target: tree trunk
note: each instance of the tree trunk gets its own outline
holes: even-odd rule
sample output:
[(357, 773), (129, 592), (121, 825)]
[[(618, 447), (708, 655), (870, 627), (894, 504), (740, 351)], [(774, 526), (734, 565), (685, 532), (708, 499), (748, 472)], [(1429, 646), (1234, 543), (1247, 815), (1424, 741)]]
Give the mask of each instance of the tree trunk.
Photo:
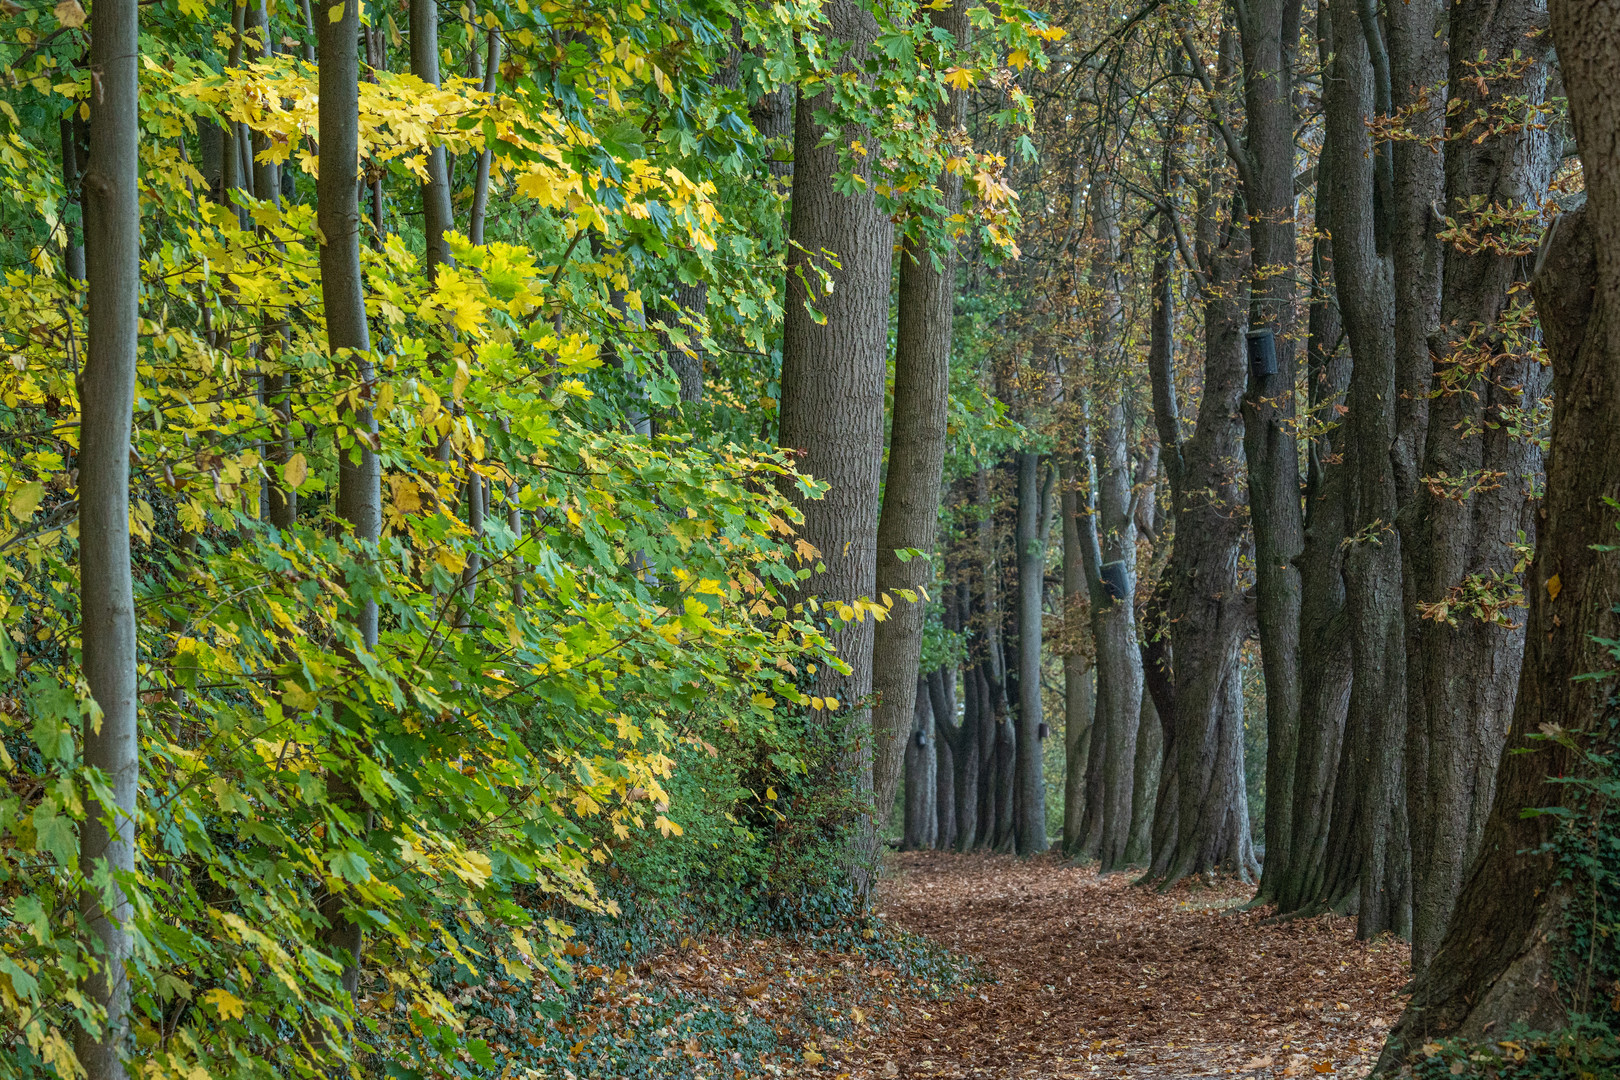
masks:
[[(1103, 873), (1121, 867), (1129, 837), (1142, 678), (1135, 614), (1137, 528), (1132, 503), (1132, 473), (1123, 393), (1099, 408), (1089, 431), (1096, 471), (1096, 555), (1084, 561), (1091, 594), (1091, 622), (1097, 657), (1096, 714), (1088, 764), (1088, 817), (1083, 827), (1087, 854), (1096, 859)], [(1095, 177), (1092, 186), (1092, 286), (1100, 296), (1091, 342), (1094, 385), (1100, 388), (1122, 386), (1121, 326), (1122, 316), (1118, 193), (1103, 177)], [(1109, 562), (1123, 563), (1124, 598), (1110, 600), (1103, 588), (1099, 567)], [(1090, 516), (1081, 532), (1091, 530)]]
[[(805, 594), (819, 597), (832, 626), (829, 636), (847, 673), (826, 666), (813, 692), (838, 703), (828, 722), (844, 730), (849, 749), (838, 767), (858, 798), (871, 799), (870, 705), (874, 619), (840, 621), (831, 605), (875, 596), (878, 506), (886, 380), (892, 227), (868, 185), (869, 163), (857, 194), (838, 194), (839, 146), (867, 137), (865, 130), (847, 125), (828, 146), (814, 113), (834, 107), (830, 89), (813, 98), (800, 95), (796, 109), (791, 243), (783, 340), (779, 442), (798, 455), (798, 467), (831, 487), (820, 500), (799, 500), (804, 519), (800, 535), (818, 550), (823, 567), (804, 584)], [(828, 0), (823, 8), (830, 37), (848, 46), (840, 69), (858, 72), (879, 29), (874, 17), (850, 0)], [(851, 880), (858, 895), (866, 897), (876, 853), (876, 825), (869, 811), (853, 823)], [(825, 267), (836, 287), (828, 293), (821, 285), (817, 270), (825, 261), (824, 251), (834, 253), (840, 265)], [(825, 318), (820, 322), (805, 305), (812, 304)]]
[(1152, 694), (1143, 693), (1134, 767), (1132, 819), (1125, 855), (1126, 864), (1132, 866), (1147, 866), (1151, 861), (1154, 812), (1163, 757), (1163, 731)]
[(1041, 685), (1043, 598), (1046, 560), (1043, 524), (1050, 486), (1042, 484), (1040, 454), (1031, 452), (1018, 453), (1018, 514), (1015, 538), (1019, 571), (1018, 610), (1019, 703), (1016, 738), (1018, 799), (1015, 814), (1016, 848), (1020, 856), (1040, 853), (1048, 847), (1046, 824), (1046, 798), (1040, 728), (1044, 721)]
[[(934, 720), (936, 769), (935, 808), (936, 812), (935, 847), (939, 850), (955, 849), (958, 824), (956, 804), (959, 782), (956, 766), (956, 748), (961, 736), (960, 727), (956, 724), (955, 671), (949, 668), (941, 668), (927, 674), (925, 683)], [(951, 606), (947, 600), (947, 613)]]
[(1083, 853), (1083, 825), (1086, 791), (1085, 783), (1095, 706), (1093, 677), (1079, 638), (1084, 628), (1088, 597), (1078, 513), (1080, 502), (1070, 454), (1059, 456), (1063, 472), (1060, 483), (1060, 509), (1063, 531), (1063, 569), (1065, 638), (1064, 671), (1065, 689), (1065, 765), (1063, 853), (1072, 858)]
[[(1261, 0), (1250, 5), (1240, 28), (1244, 71), (1247, 165), (1241, 176), (1252, 250), (1249, 320), (1252, 327), (1273, 330), (1278, 372), (1267, 379), (1251, 375), (1243, 409), (1250, 509), (1254, 539), (1258, 626), (1266, 691), (1268, 758), (1265, 832), (1268, 839), (1291, 835), (1292, 768), (1298, 736), (1301, 585), (1298, 561), (1304, 543), (1296, 431), (1295, 388), (1298, 376), (1295, 340), (1295, 277), (1297, 260), (1294, 192), (1295, 120), (1291, 97), (1300, 15), (1300, 0)], [(1285, 846), (1277, 859), (1267, 858), (1266, 875), (1287, 872)]]
[(88, 162), (82, 181), (86, 239), (87, 349), (79, 378), (82, 418), (79, 459), (81, 636), (83, 676), (102, 715), (83, 727), (83, 764), (105, 774), (113, 799), (107, 806), (87, 794), (77, 868), (85, 884), (78, 899), (88, 936), (80, 948), (94, 959), (94, 969), (81, 976), (80, 994), (102, 1014), (100, 1029), (80, 1028), (74, 1048), (89, 1080), (123, 1080), (126, 1074), (121, 1056), (127, 1036), (130, 995), (126, 967), (132, 948), (130, 903), (117, 876), (101, 889), (89, 883), (100, 872), (121, 876), (133, 872), (138, 779), (137, 644), (129, 534), (129, 465), (139, 333), (140, 217), (138, 198), (138, 9), (135, 0), (101, 0), (93, 8), (89, 65), (98, 75), (91, 107)]
[[(438, 267), (452, 262), (445, 234), (454, 227), (447, 163), (443, 145), (435, 145), (428, 151), (425, 164), (429, 179), (422, 185), (423, 223), (425, 239), (425, 265), (431, 281)], [(438, 5), (436, 0), (410, 0), (409, 20), (412, 73), (433, 88), (440, 85), (438, 29)]]
[[(323, 240), (318, 256), (329, 350), (340, 372), (367, 388), (374, 377), (360, 263), (358, 156), (359, 0), (344, 0), (340, 20), (319, 19), (318, 130), (322, 161), (317, 183), (317, 222)], [(337, 517), (351, 526), (354, 540), (370, 549), (380, 537), (381, 509), (379, 461), (371, 442), (377, 427), (369, 406), (348, 409), (341, 419), (352, 434), (352, 445), (338, 447)], [(326, 945), (343, 963), (342, 983), (351, 996), (357, 991), (362, 937), (361, 926), (347, 915), (343, 896), (328, 892), (320, 907), (327, 922)], [(349, 614), (365, 649), (376, 649), (378, 628), (377, 603), (368, 598), (352, 608)], [(335, 775), (328, 783), (332, 799), (354, 816), (365, 815), (353, 778)], [(369, 401), (369, 394), (348, 399), (352, 402)]]
[(1327, 134), (1336, 173), (1330, 215), (1339, 306), (1352, 356), (1346, 434), (1348, 536), (1344, 558), (1346, 612), (1352, 648), (1353, 683), (1343, 751), (1356, 771), (1357, 827), (1353, 841), (1359, 864), (1358, 936), (1368, 938), (1389, 930), (1405, 936), (1410, 926), (1410, 865), (1407, 851), (1402, 750), (1405, 734), (1405, 681), (1400, 534), (1396, 531), (1394, 284), (1385, 228), (1388, 206), (1379, 195), (1379, 157), (1374, 156), (1366, 124), (1374, 116), (1381, 70), (1374, 60), (1383, 48), (1375, 23), (1369, 28), (1351, 5), (1333, 7), (1334, 61), (1327, 99)]
[(1241, 710), (1233, 720), (1230, 698), (1235, 684), (1241, 694), (1238, 657), (1247, 629), (1240, 555), (1244, 532), (1237, 474), (1242, 460), (1244, 371), (1243, 286), (1249, 272), (1241, 251), (1242, 236), (1223, 224), (1213, 180), (1201, 200), (1198, 227), (1198, 256), (1206, 279), (1203, 395), (1192, 437), (1184, 442), (1173, 375), (1174, 319), (1169, 234), (1161, 229), (1160, 254), (1154, 269), (1149, 364), (1156, 423), (1175, 513), (1175, 540), (1167, 571), (1170, 671), (1164, 673), (1173, 687), (1161, 716), (1165, 761), (1161, 772), (1174, 776), (1175, 786), (1163, 792), (1155, 785), (1155, 818), (1171, 813), (1174, 826), (1155, 824), (1150, 875), (1166, 887), (1185, 876), (1224, 866), (1245, 877), (1259, 873), (1248, 825), (1244, 790)]
[[(874, 784), (880, 806), (893, 795), (899, 739), (911, 706), (921, 648), (925, 609), (920, 594), (929, 585), (932, 565), (926, 558), (903, 561), (896, 552), (909, 548), (932, 555), (936, 540), (945, 452), (955, 284), (955, 253), (949, 241), (936, 253), (921, 241), (906, 239), (900, 257), (892, 421), (877, 544), (877, 594), (895, 601), (888, 618), (874, 628), (873, 689)], [(932, 24), (962, 43), (967, 34), (966, 0), (956, 0), (945, 9), (932, 12)], [(935, 114), (940, 130), (953, 133), (963, 123), (967, 92), (953, 89)], [(948, 171), (940, 177), (944, 217), (956, 215), (962, 200), (962, 178)], [(916, 602), (903, 599), (899, 589), (919, 594)]]
[[(1319, 158), (1308, 338), (1307, 387), (1312, 414), (1320, 418), (1324, 429), (1307, 445), (1306, 528), (1301, 563), (1301, 700), (1296, 748), (1292, 762), (1268, 752), (1268, 801), (1279, 796), (1269, 786), (1274, 772), (1285, 768), (1292, 779), (1294, 805), (1287, 835), (1266, 834), (1266, 859), (1260, 899), (1272, 901), (1281, 915), (1313, 908), (1322, 895), (1327, 847), (1351, 684), (1351, 662), (1342, 570), (1346, 504), (1345, 426), (1337, 414), (1351, 373), (1349, 351), (1341, 347), (1342, 329), (1333, 280), (1329, 209), (1333, 201), (1331, 155), (1326, 147)], [(1325, 9), (1318, 15), (1318, 48), (1323, 61), (1332, 54), (1330, 20)], [(1267, 829), (1273, 824), (1268, 808)]]
[[(1616, 549), (1614, 500), (1620, 492), (1620, 328), (1620, 177), (1606, 167), (1608, 151), (1620, 138), (1620, 102), (1611, 91), (1620, 75), (1620, 57), (1611, 30), (1620, 17), (1617, 3), (1581, 4), (1554, 0), (1550, 18), (1575, 134), (1586, 158), (1586, 205), (1555, 220), (1543, 242), (1533, 283), (1535, 302), (1553, 369), (1553, 414), (1545, 496), (1538, 516), (1535, 555), (1526, 586), (1529, 608), (1518, 694), (1479, 854), (1467, 873), (1450, 922), (1428, 966), (1417, 975), (1412, 1002), (1391, 1035), (1379, 1068), (1393, 1071), (1429, 1038), (1456, 1035), (1477, 1039), (1517, 1022), (1540, 1031), (1567, 1025), (1570, 1010), (1585, 1008), (1556, 975), (1569, 947), (1567, 906), (1573, 899), (1556, 860), (1544, 850), (1565, 819), (1552, 815), (1524, 816), (1526, 808), (1579, 807), (1588, 797), (1566, 780), (1589, 770), (1581, 742), (1610, 742), (1613, 680), (1586, 677), (1615, 668), (1610, 642), (1620, 636), (1620, 550)], [(1538, 737), (1538, 732), (1570, 732), (1569, 744)]]
[[(1541, 399), (1549, 378), (1517, 324), (1514, 286), (1521, 280), (1524, 251), (1471, 250), (1458, 241), (1447, 246), (1433, 377), (1432, 422), (1408, 531), (1415, 538), (1407, 554), (1412, 603), (1408, 612), (1411, 712), (1407, 759), (1414, 884), (1413, 967), (1420, 972), (1440, 942), (1466, 870), (1475, 857), (1490, 806), (1500, 750), (1512, 717), (1524, 646), (1523, 611), (1519, 608), (1471, 611), (1457, 594), (1506, 590), (1517, 581), (1517, 537), (1530, 531), (1542, 464), (1536, 437), (1515, 419)], [(1534, 0), (1498, 4), (1459, 0), (1451, 12), (1451, 96), (1462, 104), (1451, 116), (1445, 168), (1446, 214), (1466, 227), (1479, 215), (1480, 200), (1496, 211), (1536, 209), (1546, 192), (1556, 157), (1549, 133), (1528, 124), (1518, 131), (1481, 137), (1462, 128), (1504, 95), (1533, 109), (1545, 98), (1545, 40), (1534, 37), (1543, 6)], [(1479, 63), (1503, 64), (1514, 56), (1526, 58), (1515, 79), (1492, 78), (1483, 88), (1473, 77)], [(1455, 604), (1446, 617), (1432, 617), (1430, 604)]]
[[(474, 192), (469, 217), (468, 239), (474, 245), (484, 245), (490, 191), (492, 160), (492, 147), (486, 146), (479, 154), (475, 171)], [(489, 29), (487, 39), (487, 53), (484, 60), (483, 93), (493, 96), (497, 87), (502, 47), (499, 29)]]
[(904, 812), (901, 851), (932, 850), (937, 835), (936, 774), (937, 765), (935, 728), (926, 679), (919, 676), (913, 695), (914, 704), (909, 736), (904, 753)]

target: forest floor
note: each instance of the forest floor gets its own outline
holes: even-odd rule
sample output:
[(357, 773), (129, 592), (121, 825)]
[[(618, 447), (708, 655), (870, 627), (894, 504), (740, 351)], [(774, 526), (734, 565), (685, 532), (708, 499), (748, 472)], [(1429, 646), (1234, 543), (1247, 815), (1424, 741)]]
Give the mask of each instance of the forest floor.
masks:
[(1187, 881), (1165, 895), (1135, 886), (1127, 873), (1103, 877), (1053, 856), (1032, 859), (928, 852), (892, 856), (879, 897), (880, 914), (894, 927), (920, 935), (961, 958), (932, 970), (965, 972), (956, 985), (903, 976), (883, 961), (854, 953), (807, 950), (777, 939), (712, 938), (654, 959), (649, 976), (777, 1028), (780, 1049), (768, 1054), (704, 1053), (690, 1043), (692, 1076), (743, 1077), (752, 1058), (771, 1076), (861, 1080), (931, 1078), (1191, 1080), (1198, 1078), (1364, 1077), (1404, 1002), (1408, 947), (1396, 941), (1357, 942), (1353, 919), (1325, 917), (1267, 925), (1264, 911), (1242, 911), (1253, 890), (1231, 881)]
[(1167, 894), (1134, 886), (1128, 873), (1106, 876), (1047, 857), (1033, 860), (929, 852), (895, 856), (879, 898), (887, 921), (978, 961), (995, 980), (947, 1002), (924, 1005), (846, 1055), (850, 1077), (1128, 1078), (1135, 1080), (1206, 1077), (1365, 1076), (1403, 1005), (1409, 950), (1400, 941), (1357, 942), (1352, 918), (1325, 917), (1266, 925), (1264, 911), (1242, 911), (1253, 889), (1228, 881), (1184, 883)]

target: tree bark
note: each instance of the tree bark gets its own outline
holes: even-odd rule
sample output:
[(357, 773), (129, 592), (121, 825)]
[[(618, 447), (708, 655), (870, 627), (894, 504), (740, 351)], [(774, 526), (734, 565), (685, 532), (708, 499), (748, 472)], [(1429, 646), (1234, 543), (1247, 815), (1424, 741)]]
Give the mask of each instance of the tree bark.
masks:
[[(925, 683), (934, 720), (936, 767), (936, 787), (935, 804), (937, 823), (935, 834), (935, 847), (939, 850), (953, 850), (956, 846), (958, 826), (957, 798), (962, 782), (956, 765), (958, 745), (961, 739), (961, 727), (956, 721), (955, 670), (950, 668), (940, 668), (926, 675)], [(947, 613), (952, 609), (947, 599)]]
[[(474, 245), (484, 245), (490, 191), (492, 160), (492, 148), (486, 146), (478, 155), (475, 176), (474, 193), (469, 216), (468, 239)], [(499, 29), (489, 29), (487, 40), (487, 53), (484, 62), (483, 92), (493, 97), (497, 87), (502, 46)]]
[[(901, 560), (897, 552), (909, 548), (932, 555), (936, 540), (945, 452), (956, 267), (954, 247), (948, 240), (940, 251), (931, 251), (927, 243), (909, 238), (901, 245), (893, 397), (888, 463), (878, 528), (876, 578), (878, 595), (895, 601), (888, 619), (876, 625), (873, 652), (873, 689), (874, 785), (880, 807), (894, 792), (897, 741), (911, 706), (921, 648), (925, 606), (920, 597), (914, 603), (896, 595), (903, 588), (919, 595), (930, 583), (932, 563), (926, 559)], [(967, 34), (966, 0), (956, 0), (945, 9), (931, 12), (933, 26), (963, 43)], [(967, 92), (956, 89), (935, 113), (940, 130), (953, 133), (963, 123)], [(956, 215), (962, 200), (962, 178), (946, 171), (940, 178), (944, 219)]]
[(1348, 536), (1344, 558), (1346, 612), (1352, 646), (1353, 684), (1343, 750), (1358, 779), (1350, 789), (1358, 800), (1354, 846), (1359, 863), (1358, 936), (1368, 938), (1389, 930), (1405, 936), (1410, 926), (1410, 879), (1401, 749), (1405, 735), (1405, 680), (1400, 533), (1396, 530), (1394, 293), (1393, 268), (1380, 216), (1388, 204), (1378, 196), (1378, 166), (1366, 125), (1375, 114), (1381, 40), (1352, 2), (1333, 6), (1334, 59), (1326, 102), (1327, 133), (1336, 175), (1330, 212), (1339, 306), (1352, 356), (1346, 434)]
[(83, 672), (101, 716), (83, 727), (83, 763), (104, 773), (113, 797), (109, 806), (87, 795), (79, 846), (80, 908), (88, 935), (81, 948), (95, 963), (80, 979), (80, 994), (103, 1015), (99, 1029), (79, 1028), (74, 1049), (89, 1080), (122, 1080), (127, 1075), (121, 1055), (127, 1035), (130, 994), (126, 970), (133, 944), (129, 924), (133, 909), (118, 877), (133, 872), (138, 775), (137, 634), (130, 559), (129, 466), (139, 334), (140, 216), (138, 197), (138, 9), (136, 0), (102, 0), (93, 7), (89, 64), (97, 76), (91, 107), (88, 160), (82, 183), (86, 241), (87, 347), (79, 382), (82, 416), (79, 459), (81, 636)]
[(926, 679), (919, 675), (913, 696), (914, 704), (910, 733), (904, 753), (904, 819), (901, 851), (927, 850), (934, 847), (937, 835), (936, 774), (937, 764), (935, 727)]
[(1042, 483), (1040, 454), (1026, 451), (1018, 454), (1018, 501), (1015, 537), (1018, 565), (1018, 623), (1019, 701), (1016, 736), (1016, 802), (1014, 820), (1017, 854), (1037, 854), (1047, 849), (1046, 798), (1040, 729), (1044, 719), (1041, 685), (1043, 599), (1046, 556), (1042, 524), (1050, 488)]
[(1078, 515), (1080, 502), (1072, 455), (1061, 455), (1060, 509), (1063, 532), (1063, 578), (1066, 651), (1063, 657), (1065, 688), (1065, 765), (1063, 853), (1072, 858), (1083, 853), (1083, 825), (1086, 791), (1085, 783), (1095, 706), (1093, 676), (1079, 640), (1089, 599)]
[(1569, 887), (1545, 847), (1560, 826), (1558, 816), (1524, 816), (1529, 808), (1578, 807), (1586, 798), (1575, 785), (1556, 781), (1586, 774), (1585, 755), (1537, 733), (1562, 729), (1579, 741), (1610, 739), (1613, 680), (1583, 677), (1614, 670), (1609, 642), (1620, 636), (1620, 551), (1616, 551), (1614, 505), (1620, 486), (1620, 335), (1620, 178), (1605, 166), (1620, 134), (1620, 104), (1611, 91), (1620, 75), (1620, 53), (1611, 30), (1620, 18), (1615, 0), (1590, 5), (1554, 0), (1550, 18), (1574, 128), (1586, 165), (1586, 206), (1557, 218), (1544, 239), (1531, 284), (1553, 371), (1553, 414), (1545, 496), (1538, 513), (1535, 557), (1526, 584), (1529, 608), (1518, 694), (1479, 854), (1467, 873), (1450, 922), (1428, 966), (1416, 976), (1412, 1002), (1391, 1034), (1378, 1068), (1393, 1071), (1429, 1038), (1456, 1035), (1477, 1039), (1517, 1021), (1539, 1031), (1564, 1027), (1575, 999), (1557, 979), (1555, 966), (1568, 946)]
[[(319, 19), (318, 126), (322, 162), (317, 181), (317, 223), (323, 240), (319, 256), (328, 348), (339, 371), (366, 387), (374, 378), (360, 264), (358, 154), (359, 0), (344, 0), (340, 20)], [(377, 429), (369, 405), (346, 410), (342, 423), (351, 432), (352, 445), (338, 447), (337, 516), (351, 527), (354, 540), (369, 549), (378, 542), (381, 523), (380, 469), (372, 439)], [(343, 962), (342, 983), (351, 996), (357, 991), (363, 930), (345, 911), (342, 896), (329, 892), (320, 907), (327, 922), (326, 944)], [(376, 600), (369, 598), (354, 605), (349, 614), (365, 649), (376, 649), (378, 621)], [(328, 785), (333, 800), (354, 816), (365, 814), (353, 779), (335, 775)]]
[[(870, 164), (861, 165), (863, 182), (855, 195), (838, 194), (839, 145), (868, 137), (864, 129), (846, 125), (826, 146), (814, 113), (833, 108), (831, 90), (797, 101), (794, 140), (795, 165), (788, 286), (783, 337), (779, 442), (798, 455), (797, 466), (831, 487), (820, 500), (799, 500), (804, 519), (800, 535), (818, 550), (823, 567), (804, 584), (804, 592), (832, 604), (873, 597), (875, 590), (879, 472), (882, 456), (893, 225), (879, 209), (869, 182)], [(874, 620), (868, 617), (835, 625), (829, 636), (846, 671), (824, 667), (813, 692), (838, 704), (828, 723), (848, 728), (850, 751), (839, 767), (856, 798), (870, 800), (872, 792), (870, 706)], [(848, 46), (841, 69), (858, 72), (878, 31), (875, 18), (850, 0), (828, 0), (823, 9), (828, 34)], [(870, 810), (854, 821), (851, 880), (858, 896), (865, 897), (871, 881), (877, 833)], [(829, 293), (821, 288), (815, 267), (825, 261), (830, 251), (840, 265), (827, 268), (836, 287)], [(819, 323), (805, 303), (813, 303), (825, 318)]]
[[(434, 279), (438, 267), (453, 262), (445, 236), (454, 226), (447, 162), (443, 145), (435, 145), (429, 150), (425, 164), (429, 179), (421, 187), (425, 243), (425, 265), (430, 280)], [(438, 22), (438, 5), (436, 0), (410, 0), (409, 22), (412, 73), (433, 88), (440, 85)]]
[(1269, 855), (1263, 872), (1268, 876), (1286, 872), (1286, 846), (1273, 860), (1269, 839), (1291, 835), (1292, 765), (1298, 740), (1301, 585), (1298, 561), (1304, 542), (1296, 429), (1295, 388), (1298, 376), (1295, 322), (1296, 237), (1294, 183), (1295, 149), (1292, 89), (1301, 7), (1299, 0), (1264, 0), (1249, 4), (1241, 26), (1246, 118), (1246, 167), (1240, 170), (1252, 251), (1249, 325), (1274, 331), (1277, 375), (1263, 379), (1250, 375), (1243, 411), (1250, 509), (1254, 539), (1258, 629), (1265, 677), (1268, 750), (1266, 822)]
[[(1523, 251), (1468, 250), (1458, 241), (1446, 246), (1439, 327), (1434, 344), (1432, 421), (1409, 529), (1415, 540), (1408, 551), (1411, 726), (1406, 744), (1414, 878), (1413, 965), (1420, 972), (1441, 940), (1465, 872), (1476, 854), (1490, 805), (1501, 747), (1511, 721), (1524, 647), (1523, 609), (1486, 613), (1453, 610), (1448, 618), (1428, 617), (1424, 610), (1480, 583), (1500, 591), (1517, 583), (1518, 536), (1529, 532), (1543, 463), (1534, 433), (1523, 431), (1517, 418), (1543, 395), (1549, 379), (1533, 350), (1513, 327), (1514, 288), (1522, 279)], [(1546, 95), (1545, 42), (1534, 33), (1545, 16), (1538, 0), (1514, 0), (1505, 4), (1457, 0), (1451, 13), (1451, 96), (1462, 104), (1450, 116), (1445, 167), (1446, 214), (1466, 226), (1479, 214), (1479, 202), (1495, 210), (1534, 210), (1544, 197), (1556, 159), (1550, 134), (1529, 124), (1518, 131), (1480, 136), (1462, 126), (1505, 96), (1535, 108)], [(1516, 55), (1527, 60), (1512, 81), (1493, 76), (1483, 87), (1473, 77), (1481, 61), (1495, 65)]]

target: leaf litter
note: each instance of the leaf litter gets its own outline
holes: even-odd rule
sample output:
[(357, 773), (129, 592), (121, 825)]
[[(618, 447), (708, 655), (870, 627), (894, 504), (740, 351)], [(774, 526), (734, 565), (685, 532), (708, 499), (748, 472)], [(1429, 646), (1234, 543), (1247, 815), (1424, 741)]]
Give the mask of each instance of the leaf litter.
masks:
[[(1042, 1080), (1361, 1077), (1370, 1068), (1405, 1001), (1409, 948), (1396, 940), (1356, 941), (1354, 918), (1326, 916), (1269, 924), (1266, 910), (1244, 910), (1253, 888), (1225, 879), (1187, 881), (1165, 894), (1135, 885), (1130, 874), (1102, 875), (1052, 856), (1023, 860), (1008, 856), (922, 852), (891, 857), (876, 903), (883, 931), (866, 929), (817, 941), (739, 933), (704, 935), (666, 946), (632, 967), (584, 969), (584, 1008), (562, 1023), (569, 1051), (541, 1071), (573, 1080), (634, 1074), (735, 1080), (758, 1075), (856, 1080), (907, 1078)], [(917, 959), (918, 937), (949, 951), (957, 960)], [(621, 1045), (619, 1054), (591, 1053), (606, 1040)]]

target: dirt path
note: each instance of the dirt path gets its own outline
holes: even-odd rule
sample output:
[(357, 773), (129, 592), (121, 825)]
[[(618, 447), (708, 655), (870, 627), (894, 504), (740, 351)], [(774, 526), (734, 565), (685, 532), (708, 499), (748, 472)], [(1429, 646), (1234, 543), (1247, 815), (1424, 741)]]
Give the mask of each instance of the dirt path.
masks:
[(1261, 913), (1236, 911), (1250, 892), (1229, 884), (1183, 886), (1166, 896), (1133, 886), (1124, 874), (1106, 878), (1047, 859), (915, 853), (896, 857), (881, 892), (880, 909), (890, 921), (982, 962), (995, 980), (952, 1002), (908, 1012), (905, 1021), (846, 1047), (834, 1070), (856, 1077), (1137, 1078), (1363, 1076), (1400, 1009), (1399, 990), (1406, 980), (1407, 949), (1397, 942), (1356, 943), (1352, 920), (1327, 918), (1264, 926)]

